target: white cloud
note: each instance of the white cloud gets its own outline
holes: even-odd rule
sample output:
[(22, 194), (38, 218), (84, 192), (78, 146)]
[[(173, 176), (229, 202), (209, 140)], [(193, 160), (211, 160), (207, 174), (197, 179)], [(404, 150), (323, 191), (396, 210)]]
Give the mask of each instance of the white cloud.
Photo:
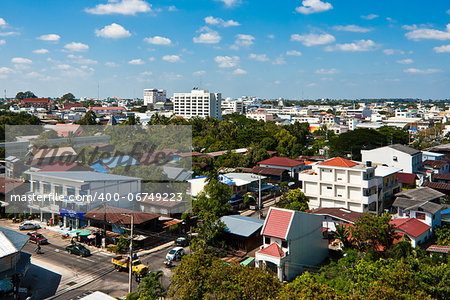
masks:
[(406, 33), (405, 35), (408, 39), (417, 41), (423, 39), (449, 40), (450, 38), (450, 22), (446, 27), (446, 31), (436, 30), (437, 29), (423, 28), (419, 28), (415, 25), (409, 26), (403, 26), (404, 29), (411, 30), (411, 31)]
[(11, 62), (15, 64), (31, 64), (32, 62), (32, 60), (26, 58), (16, 57), (11, 59)]
[(333, 7), (331, 3), (325, 2), (323, 2), (319, 0), (305, 0), (301, 2), (303, 6), (298, 7), (297, 6), (295, 10), (300, 13), (306, 15), (315, 13), (324, 12), (333, 9)]
[(3, 27), (7, 25), (7, 22), (2, 18), (0, 18), (0, 27)]
[(198, 37), (194, 37), (193, 40), (194, 43), (213, 44), (219, 43), (221, 39), (221, 36), (217, 33), (219, 32), (214, 31), (207, 27), (204, 27), (199, 31), (202, 32)]
[(131, 33), (122, 26), (118, 24), (114, 23), (110, 24), (112, 25), (108, 25), (101, 29), (96, 29), (95, 32), (96, 36), (106, 38), (118, 39), (122, 38), (126, 38), (131, 36)]
[(237, 56), (231, 56), (233, 57), (227, 56), (216, 56), (214, 60), (218, 65), (221, 68), (230, 68), (235, 67), (239, 64), (240, 58)]
[(240, 68), (236, 69), (231, 73), (234, 75), (242, 75), (247, 74), (247, 71), (244, 70)]
[(284, 55), (281, 55), (277, 57), (272, 63), (272, 64), (277, 65), (281, 65), (286, 64), (286, 62), (283, 56)]
[(230, 7), (239, 5), (241, 2), (241, 0), (218, 0), (216, 1), (220, 1), (224, 3), (226, 5), (224, 6)]
[(116, 67), (119, 65), (117, 63), (113, 62), (107, 62), (106, 61), (105, 66), (110, 67)]
[(291, 56), (301, 56), (302, 54), (301, 52), (294, 50), (290, 50), (286, 52), (286, 55)]
[(56, 70), (57, 69), (61, 71), (61, 75), (67, 77), (76, 77), (87, 78), (91, 76), (95, 71), (95, 69), (91, 67), (84, 65), (83, 65), (79, 67), (74, 67), (70, 65), (66, 64), (60, 64), (56, 66)]
[(95, 64), (99, 63), (95, 60), (89, 59), (82, 56), (78, 56), (71, 54), (70, 53), (67, 57), (72, 60), (73, 63), (84, 65)]
[(254, 60), (262, 62), (266, 62), (270, 60), (269, 59), (266, 54), (253, 54), (253, 53), (249, 55), (249, 58)]
[(450, 15), (450, 9), (445, 12)]
[(269, 34), (266, 36), (270, 39), (274, 39), (275, 37), (275, 35), (273, 34)]
[(157, 45), (169, 45), (171, 44), (171, 40), (168, 38), (159, 36), (156, 36), (152, 37), (144, 38), (144, 41), (150, 44)]
[(329, 46), (325, 47), (325, 51), (343, 51), (356, 52), (371, 51), (375, 50), (380, 46), (371, 40), (359, 40), (352, 43), (338, 44), (337, 44), (333, 46)]
[(58, 69), (63, 70), (67, 70), (72, 68), (73, 67), (67, 64), (60, 64), (55, 67)]
[(405, 73), (418, 74), (431, 74), (441, 72), (443, 71), (439, 69), (428, 68), (430, 69), (423, 69), (409, 68), (404, 70)]
[(335, 41), (336, 39), (332, 35), (325, 33), (323, 34), (304, 34), (306, 35), (292, 34), (291, 37), (291, 41), (296, 41), (300, 42), (304, 45), (310, 47), (310, 46), (321, 45), (331, 43)]
[(224, 20), (220, 18), (216, 18), (211, 16), (209, 16), (204, 19), (204, 20), (206, 24), (213, 25), (218, 25), (224, 27), (240, 26), (241, 24), (233, 20), (224, 21)]
[(367, 28), (356, 25), (345, 25), (347, 26), (337, 25), (339, 26), (334, 26), (333, 29), (339, 31), (357, 32), (364, 33), (369, 32), (373, 30), (373, 28)]
[(192, 75), (197, 76), (202, 76), (202, 75), (206, 74), (206, 71), (202, 70), (198, 70), (200, 71), (193, 72)]
[(9, 31), (11, 32), (0, 32), (0, 36), (3, 37), (11, 36), (15, 35), (19, 35), (21, 33), (17, 32)]
[(69, 51), (78, 52), (84, 52), (89, 50), (89, 46), (85, 44), (77, 42), (74, 42), (67, 44), (63, 47)]
[(402, 55), (406, 53), (405, 52), (401, 50), (393, 49), (384, 49), (383, 52), (386, 55), (393, 55), (397, 53)]
[(166, 55), (162, 57), (163, 60), (168, 62), (173, 63), (180, 62), (181, 60), (180, 56), (178, 55)]
[(142, 65), (146, 63), (141, 59), (133, 59), (129, 61), (128, 64), (135, 65)]
[(330, 75), (335, 74), (339, 72), (340, 71), (334, 68), (328, 69), (321, 68), (321, 69), (316, 70), (315, 73), (317, 74), (326, 75)]
[(414, 62), (412, 59), (404, 59), (402, 60), (397, 60), (396, 62), (400, 64), (410, 64)]
[(6, 41), (4, 40), (0, 40), (0, 45), (2, 45), (6, 44)]
[(144, 71), (146, 72), (141, 72), (140, 75), (145, 76), (149, 76), (153, 74), (153, 73), (149, 71)]
[(56, 34), (45, 34), (47, 35), (42, 35), (36, 38), (39, 40), (54, 42), (58, 42), (60, 40), (60, 36)]
[(148, 60), (152, 62), (156, 60), (155, 57), (149, 57)]
[(433, 51), (437, 53), (450, 53), (450, 45), (441, 45), (443, 46), (435, 47), (434, 46)]
[(169, 6), (168, 9), (169, 12), (174, 12), (179, 10), (175, 7), (177, 6), (171, 5), (173, 6)]
[(379, 17), (378, 15), (374, 14), (371, 14), (367, 15), (362, 15), (361, 18), (368, 20), (372, 20)]
[(33, 53), (38, 54), (45, 54), (49, 53), (49, 50), (45, 49), (41, 48), (43, 49), (39, 49), (33, 50)]
[(0, 79), (6, 79), (8, 76), (9, 75), (14, 73), (14, 70), (11, 69), (6, 67), (0, 67)]
[(145, 1), (141, 0), (108, 0), (108, 4), (100, 4), (92, 8), (88, 8), (84, 10), (88, 13), (99, 15), (119, 14), (126, 15), (134, 15), (137, 13), (145, 13), (151, 11), (151, 5)]
[(229, 48), (236, 50), (237, 50), (241, 47), (248, 47), (252, 45), (254, 43), (255, 37), (251, 35), (241, 34), (237, 34), (236, 37), (235, 43)]

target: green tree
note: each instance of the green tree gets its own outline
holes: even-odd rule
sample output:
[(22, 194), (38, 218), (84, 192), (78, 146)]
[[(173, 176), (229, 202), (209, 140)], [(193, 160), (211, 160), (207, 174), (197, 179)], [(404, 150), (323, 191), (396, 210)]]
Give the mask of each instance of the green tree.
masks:
[(62, 103), (69, 102), (74, 102), (75, 100), (75, 96), (71, 93), (67, 93), (65, 94), (61, 97), (61, 99)]
[(359, 251), (374, 253), (380, 251), (385, 251), (391, 249), (394, 241), (398, 236), (395, 231), (396, 227), (390, 223), (391, 215), (387, 213), (382, 214), (384, 215), (378, 216), (370, 214), (366, 214), (359, 219), (354, 225), (351, 230), (353, 241)]
[(168, 296), (174, 299), (262, 299), (266, 299), (275, 298), (281, 286), (279, 282), (272, 272), (259, 268), (243, 267), (236, 263), (228, 265), (212, 255), (207, 254), (203, 251), (200, 251), (184, 257), (180, 264), (174, 271)]
[(85, 115), (77, 122), (75, 123), (82, 125), (98, 125), (98, 122), (96, 121), (96, 117), (95, 113), (91, 110), (88, 110)]
[(336, 226), (336, 231), (334, 232), (335, 238), (340, 240), (344, 245), (344, 247), (350, 246), (349, 245), (349, 241), (350, 231), (342, 224), (340, 224)]
[(25, 91), (27, 92), (18, 92), (15, 97), (18, 100), (22, 100), (28, 98), (37, 98), (37, 97), (34, 93), (30, 91)]
[(308, 207), (309, 199), (303, 192), (302, 192), (300, 188), (296, 189), (295, 189), (288, 192), (287, 197), (284, 197), (278, 204), (278, 206), (287, 209), (295, 210), (300, 211), (304, 211), (308, 210), (309, 206)]
[(149, 272), (146, 277), (143, 278), (139, 286), (138, 292), (139, 298), (136, 300), (148, 300), (159, 299), (165, 296), (166, 291), (161, 282), (163, 275), (163, 271), (157, 271), (155, 272)]

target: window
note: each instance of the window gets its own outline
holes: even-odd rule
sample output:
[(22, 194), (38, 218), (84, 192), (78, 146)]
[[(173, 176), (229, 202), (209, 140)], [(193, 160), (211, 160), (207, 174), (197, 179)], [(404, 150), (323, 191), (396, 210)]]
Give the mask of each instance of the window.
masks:
[(281, 247), (282, 245), (282, 248), (288, 248), (288, 241), (283, 240), (282, 243)]
[(393, 156), (393, 161), (398, 161), (398, 160), (397, 156)]
[(333, 188), (331, 186), (327, 186), (327, 189), (330, 190)]
[(34, 181), (33, 184), (33, 192), (39, 192), (40, 190), (40, 182), (38, 181)]
[(48, 183), (44, 183), (43, 186), (43, 193), (46, 194), (50, 194), (51, 192), (51, 185)]
[(417, 219), (424, 220), (425, 220), (425, 213), (416, 212), (416, 214), (415, 214)]
[(75, 188), (71, 187), (68, 187), (67, 190), (67, 195), (70, 196), (74, 196), (75, 194)]
[(63, 193), (63, 189), (62, 186), (57, 186), (53, 187), (55, 188), (55, 194), (60, 195), (64, 194)]
[(270, 244), (270, 238), (269, 237), (265, 237), (265, 242), (264, 243), (266, 244)]

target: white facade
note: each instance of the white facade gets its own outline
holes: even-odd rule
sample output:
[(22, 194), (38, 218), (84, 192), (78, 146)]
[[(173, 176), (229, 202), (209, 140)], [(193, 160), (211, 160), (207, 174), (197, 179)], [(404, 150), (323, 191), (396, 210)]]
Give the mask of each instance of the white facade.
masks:
[(74, 217), (71, 223), (64, 215), (64, 224), (67, 226), (77, 227), (80, 225), (78, 216), (83, 214), (101, 204), (106, 203), (110, 205), (126, 208), (133, 202), (134, 196), (141, 191), (141, 180), (138, 178), (84, 171), (78, 172), (30, 172), (30, 195), (34, 195), (37, 200), (39, 196), (44, 201), (38, 201), (30, 202), (28, 207), (35, 212), (40, 212), (42, 221), (44, 213), (50, 213), (54, 219), (54, 214), (60, 214), (63, 210), (71, 213)]
[(165, 90), (151, 89), (144, 89), (144, 105), (147, 106), (150, 104), (151, 105), (153, 105), (158, 102), (166, 102), (167, 96), (167, 91)]
[(243, 114), (244, 112), (243, 101), (241, 100), (225, 99), (227, 100), (223, 100), (221, 104), (222, 110), (222, 114), (233, 114), (231, 113)]
[(206, 90), (201, 90), (195, 89), (188, 93), (174, 93), (173, 97), (174, 107), (174, 114), (188, 119), (192, 117), (199, 117), (203, 118), (210, 117), (214, 117), (221, 120), (222, 111), (221, 113), (221, 104), (222, 100), (221, 93), (211, 93)]
[[(422, 153), (406, 146), (395, 145), (391, 145), (370, 150), (361, 150), (362, 160), (364, 162), (370, 161), (375, 164), (384, 165), (399, 168), (403, 170), (403, 172), (410, 173), (416, 173), (422, 164)], [(402, 148), (405, 148), (408, 152), (396, 149), (399, 146)]]
[(364, 164), (358, 163), (350, 167), (331, 165), (324, 165), (320, 163), (312, 165), (312, 169), (300, 172), (299, 177), (302, 192), (310, 199), (309, 208), (313, 209), (321, 207), (336, 207), (348, 209), (357, 212), (368, 212), (371, 204), (371, 210), (376, 211), (376, 203), (379, 197), (378, 191), (379, 179), (374, 175), (376, 167), (368, 167)]
[(260, 121), (260, 120), (265, 122), (267, 121), (274, 120), (275, 118), (273, 114), (266, 113), (262, 112), (254, 112), (250, 113), (247, 113), (246, 116), (247, 118), (256, 120)]

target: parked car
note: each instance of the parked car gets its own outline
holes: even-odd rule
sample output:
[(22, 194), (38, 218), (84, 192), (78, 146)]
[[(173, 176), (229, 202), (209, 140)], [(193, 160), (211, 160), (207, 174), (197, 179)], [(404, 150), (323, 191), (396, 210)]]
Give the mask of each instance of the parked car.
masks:
[(79, 255), (80, 256), (85, 257), (91, 255), (90, 250), (86, 248), (86, 247), (82, 245), (77, 243), (74, 243), (65, 247), (66, 251), (67, 251), (71, 254)]
[(175, 239), (175, 245), (179, 246), (184, 247), (189, 245), (189, 240), (186, 238), (182, 237)]
[(176, 247), (172, 249), (167, 253), (166, 258), (167, 260), (171, 260), (173, 261), (179, 259), (181, 259), (182, 256), (186, 254), (185, 253), (183, 247)]
[(19, 227), (20, 230), (36, 230), (41, 228), (39, 224), (34, 223), (30, 222), (25, 222), (19, 225)]
[(38, 244), (48, 244), (48, 240), (41, 234), (37, 232), (30, 232), (26, 234), (30, 236), (30, 237), (29, 241)]

